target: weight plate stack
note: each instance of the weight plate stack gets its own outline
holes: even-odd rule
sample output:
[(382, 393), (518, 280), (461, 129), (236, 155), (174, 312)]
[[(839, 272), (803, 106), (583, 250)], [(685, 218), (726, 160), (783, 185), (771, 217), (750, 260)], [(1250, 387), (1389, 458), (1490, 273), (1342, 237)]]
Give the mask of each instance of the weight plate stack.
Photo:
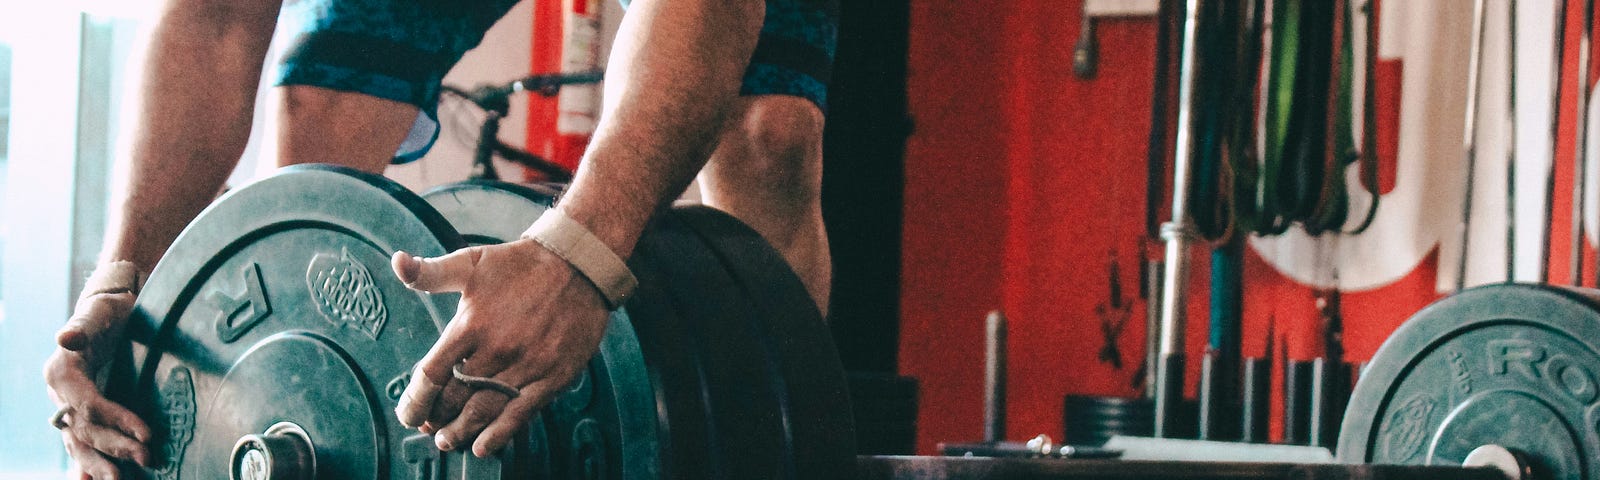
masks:
[(1102, 396), (1068, 395), (1063, 402), (1064, 443), (1070, 445), (1100, 446), (1115, 435), (1151, 436), (1154, 424), (1154, 408), (1152, 400), (1146, 399)]
[(171, 480), (299, 478), (385, 479), (498, 478), (501, 461), (435, 451), (430, 438), (401, 426), (392, 413), (415, 362), (428, 351), (455, 310), (458, 295), (427, 295), (409, 290), (390, 272), (389, 257), (397, 249), (432, 257), (465, 245), (460, 236), (421, 199), (382, 177), (333, 167), (301, 165), (231, 192), (207, 208), (181, 233), (151, 275), (130, 316), (131, 349), (114, 368), (124, 373), (109, 394), (138, 412), (156, 434), (151, 448), (158, 466), (137, 476)]
[(1600, 478), (1600, 382), (1600, 292), (1543, 285), (1505, 284), (1473, 288), (1436, 302), (1409, 319), (1381, 345), (1354, 390), (1336, 446), (1340, 461), (1353, 463), (1459, 465), (1474, 448), (1489, 444), (1521, 452), (1541, 479), (1572, 480)]
[(785, 260), (759, 233), (727, 213), (703, 205), (683, 204), (674, 207), (665, 218), (681, 222), (698, 235), (741, 288), (738, 293), (751, 300), (754, 311), (745, 321), (768, 352), (769, 369), (773, 369), (768, 385), (776, 395), (784, 422), (785, 457), (795, 466), (789, 478), (813, 479), (845, 476), (853, 470), (857, 446), (848, 382), (830, 330), (804, 285)]
[[(640, 437), (653, 432), (651, 448), (627, 440), (629, 428), (601, 428), (608, 452), (618, 452), (633, 469), (606, 469), (599, 478), (821, 478), (835, 476), (853, 467), (854, 453), (842, 367), (819, 312), (780, 255), (754, 232), (726, 214), (700, 206), (658, 217), (640, 238), (628, 264), (641, 281), (638, 291), (612, 319), (600, 355), (606, 365), (592, 364), (588, 378), (615, 378), (621, 365), (633, 360), (640, 370), (626, 369), (626, 378), (640, 378), (612, 386), (608, 402), (617, 402), (616, 416), (596, 420), (601, 425), (647, 418), (630, 428)], [(550, 204), (550, 193), (498, 182), (470, 182), (433, 189), (424, 196), (474, 243), (492, 243), (514, 238)], [(529, 445), (567, 437), (568, 429), (546, 410), (543, 436), (530, 429)], [(581, 461), (563, 469), (559, 458), (544, 460), (538, 448), (531, 448), (532, 465), (551, 461), (554, 473), (594, 471)], [(613, 351), (623, 344), (629, 348), (624, 356)]]
[(541, 413), (509, 450), (489, 459), (436, 451), (430, 437), (400, 426), (392, 412), (415, 364), (430, 348), (455, 311), (460, 295), (410, 291), (390, 272), (389, 257), (397, 250), (431, 258), (471, 244), (492, 244), (514, 239), (550, 205), (552, 192), (496, 182), (470, 182), (442, 187), (420, 197), (381, 177), (336, 167), (301, 165), (230, 193), (203, 211), (176, 241), (152, 274), (130, 317), (130, 345), (115, 364), (110, 396), (136, 410), (155, 432), (156, 468), (133, 474), (165, 480), (317, 478), (364, 479), (623, 478), (819, 478), (849, 471), (854, 455), (842, 369), (820, 316), (778, 254), (733, 218), (712, 211), (688, 214), (705, 224), (696, 229), (674, 215), (662, 216), (646, 230), (630, 262), (642, 285), (623, 308), (612, 314), (599, 351), (586, 370)]
[(708, 442), (705, 447), (710, 458), (709, 478), (794, 478), (795, 459), (785, 440), (785, 418), (774, 383), (783, 380), (750, 322), (755, 313), (751, 300), (715, 258), (706, 245), (671, 217), (660, 217), (639, 243), (634, 255), (636, 270), (658, 272), (657, 284), (669, 295), (680, 320), (673, 335), (689, 341), (678, 348), (693, 348), (697, 354), (697, 370), (704, 379), (703, 401), (708, 415)]

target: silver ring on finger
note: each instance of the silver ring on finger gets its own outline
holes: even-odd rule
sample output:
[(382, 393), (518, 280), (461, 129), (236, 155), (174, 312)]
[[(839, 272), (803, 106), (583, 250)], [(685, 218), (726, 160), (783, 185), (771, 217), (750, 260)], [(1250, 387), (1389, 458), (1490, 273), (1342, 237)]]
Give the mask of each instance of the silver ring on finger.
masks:
[(70, 406), (64, 406), (59, 409), (48, 419), (51, 426), (59, 430), (63, 430), (69, 427), (67, 420), (68, 416), (73, 413), (73, 408)]
[(506, 395), (512, 399), (517, 399), (520, 395), (520, 390), (502, 381), (490, 377), (476, 376), (463, 373), (460, 368), (462, 364), (458, 364), (452, 367), (452, 374), (455, 379), (461, 382), (470, 388), (495, 391)]

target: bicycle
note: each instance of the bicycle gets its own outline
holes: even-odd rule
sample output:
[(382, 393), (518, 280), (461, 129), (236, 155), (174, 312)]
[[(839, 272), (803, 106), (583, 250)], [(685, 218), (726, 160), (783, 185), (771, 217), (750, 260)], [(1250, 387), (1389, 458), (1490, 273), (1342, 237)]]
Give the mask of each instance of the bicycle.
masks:
[(503, 143), (498, 136), (501, 121), (509, 114), (511, 96), (519, 92), (530, 92), (547, 98), (555, 96), (564, 85), (593, 84), (603, 80), (603, 71), (545, 74), (532, 75), (503, 84), (482, 85), (470, 91), (444, 84), (440, 92), (472, 103), (485, 113), (475, 145), (471, 179), (501, 180), (491, 160), (498, 157), (534, 170), (542, 174), (551, 182), (570, 182), (574, 172), (543, 157), (523, 149)]

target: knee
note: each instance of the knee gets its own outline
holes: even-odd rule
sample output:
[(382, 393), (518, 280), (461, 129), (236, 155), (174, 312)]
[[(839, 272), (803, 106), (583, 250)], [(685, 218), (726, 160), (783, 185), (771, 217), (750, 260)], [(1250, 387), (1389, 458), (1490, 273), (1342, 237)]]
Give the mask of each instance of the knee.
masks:
[(742, 178), (741, 184), (755, 186), (773, 195), (781, 196), (780, 200), (799, 206), (816, 201), (820, 196), (823, 116), (815, 106), (803, 99), (782, 97), (757, 99), (748, 106), (724, 140), (739, 143), (723, 150), (740, 153), (719, 162), (725, 173)]
[(773, 101), (755, 101), (746, 111), (738, 127), (740, 136), (762, 157), (790, 166), (800, 166), (811, 157), (820, 158), (821, 138), (823, 121), (821, 113), (812, 105), (801, 100), (792, 101), (785, 99)]

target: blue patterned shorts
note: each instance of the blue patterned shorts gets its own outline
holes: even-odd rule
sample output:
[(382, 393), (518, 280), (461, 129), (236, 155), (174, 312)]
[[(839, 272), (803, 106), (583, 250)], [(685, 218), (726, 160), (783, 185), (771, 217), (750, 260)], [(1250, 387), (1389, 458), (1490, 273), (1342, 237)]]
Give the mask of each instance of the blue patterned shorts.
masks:
[[(307, 85), (364, 94), (417, 106), (423, 113), (396, 157), (397, 164), (420, 158), (438, 135), (436, 113), (441, 79), (463, 54), (481, 41), (486, 30), (518, 2), (514, 0), (302, 0), (288, 4), (286, 14), (295, 35), (280, 61), (277, 85)], [(742, 95), (780, 94), (804, 97), (826, 111), (826, 92), (836, 47), (839, 0), (767, 0), (765, 25), (741, 86)]]

